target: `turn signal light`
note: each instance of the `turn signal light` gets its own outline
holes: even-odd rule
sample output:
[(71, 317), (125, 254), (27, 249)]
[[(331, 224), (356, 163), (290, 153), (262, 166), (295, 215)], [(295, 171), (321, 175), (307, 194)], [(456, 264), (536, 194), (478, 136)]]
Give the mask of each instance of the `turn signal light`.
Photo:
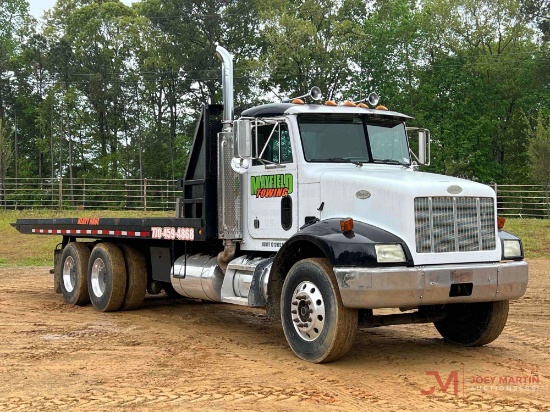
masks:
[(503, 229), (503, 228), (505, 224), (506, 219), (502, 217), (498, 216), (497, 217), (497, 226), (499, 230)]
[(353, 220), (352, 218), (348, 218), (346, 219), (342, 219), (340, 222), (341, 231), (343, 232), (347, 232), (353, 230), (354, 225)]

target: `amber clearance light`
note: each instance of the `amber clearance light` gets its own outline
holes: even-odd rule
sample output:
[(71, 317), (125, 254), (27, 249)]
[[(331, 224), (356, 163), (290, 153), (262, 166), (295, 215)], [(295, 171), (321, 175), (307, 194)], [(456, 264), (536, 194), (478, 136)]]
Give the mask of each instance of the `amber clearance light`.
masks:
[(340, 220), (340, 223), (341, 231), (344, 232), (352, 231), (354, 226), (353, 219), (351, 218), (346, 218), (348, 219), (344, 219)]
[(506, 219), (502, 217), (498, 216), (497, 217), (497, 226), (499, 230), (503, 229), (503, 228), (505, 224)]

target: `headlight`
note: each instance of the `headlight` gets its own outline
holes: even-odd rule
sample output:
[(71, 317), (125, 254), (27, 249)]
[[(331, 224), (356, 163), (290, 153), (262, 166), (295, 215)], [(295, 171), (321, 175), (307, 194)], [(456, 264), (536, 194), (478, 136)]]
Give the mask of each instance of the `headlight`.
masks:
[(406, 258), (402, 246), (398, 244), (375, 244), (375, 248), (377, 257), (377, 263), (388, 263), (405, 262)]
[(509, 259), (518, 258), (522, 257), (521, 246), (520, 241), (516, 239), (512, 240), (503, 240), (503, 255), (504, 259)]

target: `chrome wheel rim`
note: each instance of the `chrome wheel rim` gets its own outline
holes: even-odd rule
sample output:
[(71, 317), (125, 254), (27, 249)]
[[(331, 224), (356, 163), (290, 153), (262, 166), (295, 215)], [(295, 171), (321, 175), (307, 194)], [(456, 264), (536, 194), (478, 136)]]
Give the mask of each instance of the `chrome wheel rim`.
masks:
[(323, 297), (318, 288), (315, 284), (309, 281), (304, 281), (297, 286), (292, 295), (291, 314), (293, 325), (295, 329), (302, 339), (309, 341), (315, 341), (323, 331), (325, 320), (325, 306)]
[(75, 264), (74, 260), (72, 256), (67, 256), (64, 262), (62, 274), (64, 287), (67, 292), (72, 293), (76, 285), (76, 277)]
[(91, 283), (93, 292), (96, 297), (100, 297), (104, 294), (106, 286), (106, 267), (104, 262), (101, 258), (97, 258), (94, 262), (92, 267), (91, 274)]

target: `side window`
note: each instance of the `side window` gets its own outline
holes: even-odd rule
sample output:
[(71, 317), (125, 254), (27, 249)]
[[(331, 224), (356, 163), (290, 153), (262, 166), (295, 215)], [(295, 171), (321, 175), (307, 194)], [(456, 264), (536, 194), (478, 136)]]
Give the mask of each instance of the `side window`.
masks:
[(292, 163), (292, 151), (288, 129), (286, 123), (276, 123), (278, 124), (257, 126), (253, 131), (253, 154), (255, 158), (252, 165), (260, 165)]

